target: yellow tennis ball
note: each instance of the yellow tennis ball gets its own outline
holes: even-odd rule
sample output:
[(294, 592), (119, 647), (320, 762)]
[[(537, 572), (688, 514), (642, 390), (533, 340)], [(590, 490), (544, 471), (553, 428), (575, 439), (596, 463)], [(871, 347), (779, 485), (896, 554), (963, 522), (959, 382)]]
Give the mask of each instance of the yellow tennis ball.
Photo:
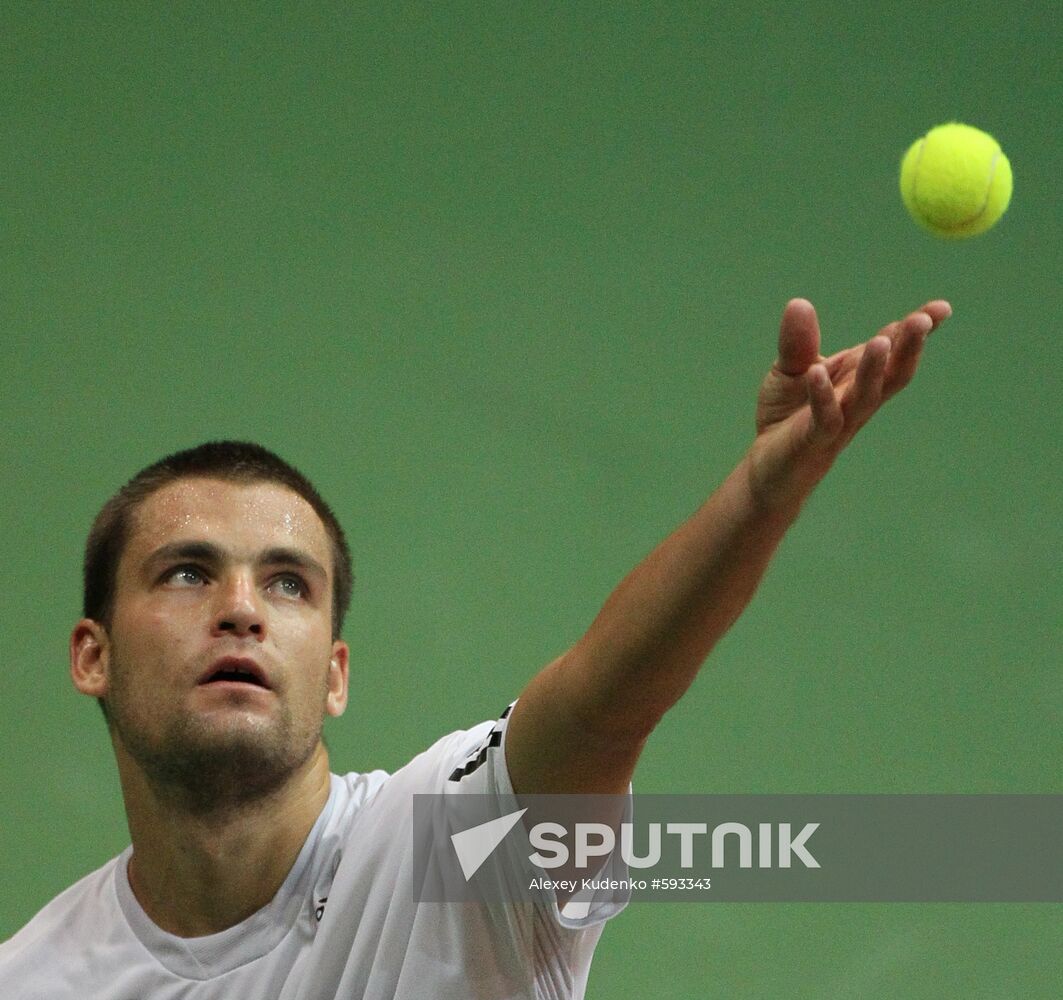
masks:
[(904, 204), (915, 221), (931, 233), (944, 239), (963, 239), (983, 233), (992, 227), (1006, 211), (1012, 195), (1013, 181), (1010, 163), (996, 140), (985, 132), (966, 124), (950, 122), (936, 127), (912, 144), (903, 157), (900, 170), (900, 190)]

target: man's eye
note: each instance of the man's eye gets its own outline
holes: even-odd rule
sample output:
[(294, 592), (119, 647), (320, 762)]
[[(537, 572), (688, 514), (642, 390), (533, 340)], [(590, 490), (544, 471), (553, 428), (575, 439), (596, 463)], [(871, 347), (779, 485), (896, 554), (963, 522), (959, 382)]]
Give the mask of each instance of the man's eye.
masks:
[(197, 567), (190, 565), (182, 565), (174, 568), (167, 573), (166, 577), (168, 580), (173, 579), (179, 576), (188, 576), (197, 577), (202, 580), (205, 577)]
[(277, 582), (294, 585), (290, 588), (286, 588), (285, 591), (289, 596), (302, 596), (306, 594), (308, 589), (302, 579), (295, 575), (287, 574), (277, 578)]

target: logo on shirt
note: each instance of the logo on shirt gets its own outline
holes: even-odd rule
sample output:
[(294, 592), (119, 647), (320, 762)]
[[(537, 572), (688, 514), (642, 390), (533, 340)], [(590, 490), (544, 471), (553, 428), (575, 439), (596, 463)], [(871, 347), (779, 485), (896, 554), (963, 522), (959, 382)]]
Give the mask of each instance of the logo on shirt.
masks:
[(328, 897), (326, 896), (317, 900), (317, 906), (314, 912), (315, 918), (319, 923), (322, 919), (325, 907)]

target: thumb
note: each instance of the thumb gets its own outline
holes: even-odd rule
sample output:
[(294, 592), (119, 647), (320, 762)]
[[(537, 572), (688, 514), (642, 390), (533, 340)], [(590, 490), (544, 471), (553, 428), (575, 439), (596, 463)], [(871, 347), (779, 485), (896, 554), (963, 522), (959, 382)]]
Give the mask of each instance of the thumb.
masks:
[(778, 357), (774, 365), (775, 370), (786, 376), (800, 376), (819, 358), (820, 332), (815, 307), (805, 298), (790, 299), (783, 311), (778, 342)]

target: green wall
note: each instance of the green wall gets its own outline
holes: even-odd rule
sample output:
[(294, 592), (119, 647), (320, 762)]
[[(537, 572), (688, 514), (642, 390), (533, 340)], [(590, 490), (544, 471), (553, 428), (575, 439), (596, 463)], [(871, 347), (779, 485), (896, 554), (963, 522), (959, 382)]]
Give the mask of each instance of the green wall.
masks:
[[(804, 296), (817, 306), (828, 355), (936, 297), (948, 298), (955, 315), (929, 342), (917, 380), (867, 426), (808, 504), (751, 605), (650, 741), (633, 782), (641, 792), (1061, 792), (1060, 504), (1061, 23), (1057, 4), (859, 5), (813, 1), (805, 4), (648, 4), (6, 3), (0, 16), (0, 322), (2, 519), (0, 937), (9, 936), (57, 893), (129, 842), (111, 750), (99, 712), (68, 680), (68, 635), (79, 616), (81, 547), (95, 511), (135, 471), (166, 453), (220, 436), (257, 440), (305, 470), (338, 512), (354, 552), (357, 581), (345, 636), (352, 647), (352, 705), (326, 728), (334, 771), (395, 769), (443, 733), (496, 716), (536, 671), (582, 635), (616, 583), (721, 482), (752, 440), (755, 391), (772, 360), (785, 301)], [(1058, 998), (1063, 972), (1061, 905), (651, 904), (634, 905), (604, 930), (587, 993), (591, 998)], [(926, 236), (906, 215), (896, 185), (901, 154), (922, 132), (953, 119), (990, 131), (1012, 159), (1016, 190), (1007, 216), (988, 234), (957, 245)]]

